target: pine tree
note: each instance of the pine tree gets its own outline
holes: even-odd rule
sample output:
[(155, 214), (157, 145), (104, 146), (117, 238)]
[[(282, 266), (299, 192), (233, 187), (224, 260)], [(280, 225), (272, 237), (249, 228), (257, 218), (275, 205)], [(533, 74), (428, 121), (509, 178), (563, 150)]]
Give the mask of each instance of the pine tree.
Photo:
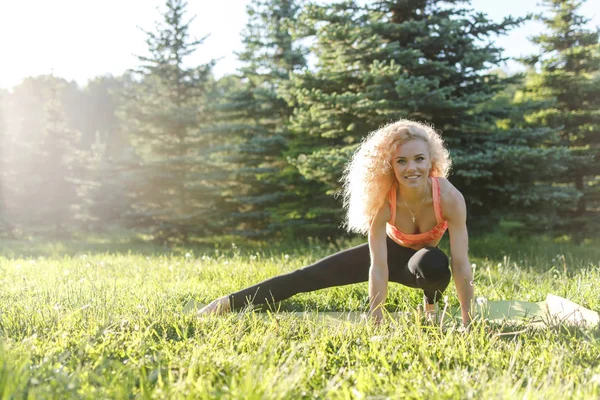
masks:
[(126, 174), (123, 167), (130, 162), (130, 148), (116, 114), (121, 102), (123, 88), (127, 85), (131, 85), (131, 77), (127, 74), (121, 77), (103, 76), (90, 80), (84, 89), (84, 108), (86, 115), (84, 119), (86, 162), (82, 175), (80, 191), (85, 202), (77, 216), (83, 227), (90, 230), (101, 231), (113, 228), (122, 228), (121, 220), (130, 206), (127, 201), (128, 183), (125, 178)]
[(599, 28), (591, 29), (585, 27), (590, 20), (579, 14), (579, 9), (583, 2), (571, 0), (544, 0), (542, 4), (547, 12), (537, 17), (547, 26), (548, 32), (534, 37), (532, 41), (540, 47), (541, 53), (522, 60), (533, 68), (537, 68), (537, 73), (532, 75), (527, 85), (525, 92), (529, 98), (552, 101), (550, 105), (526, 116), (533, 123), (548, 126), (559, 130), (561, 144), (571, 149), (572, 155), (570, 159), (564, 166), (568, 167), (567, 172), (555, 178), (557, 184), (565, 184), (575, 188), (580, 196), (576, 205), (569, 209), (562, 208), (562, 229), (573, 232), (579, 239), (597, 231), (600, 224), (600, 215), (597, 211), (600, 203), (600, 59)]
[(51, 98), (47, 101), (44, 109), (45, 123), (40, 158), (33, 160), (35, 168), (40, 175), (39, 188), (41, 195), (40, 209), (44, 212), (43, 221), (48, 222), (54, 230), (54, 234), (62, 234), (75, 229), (75, 215), (81, 206), (81, 202), (78, 193), (78, 183), (82, 166), (81, 154), (78, 147), (80, 133), (72, 130), (68, 126), (64, 109), (59, 98), (59, 88), (55, 87)]
[(263, 0), (254, 2), (247, 7), (249, 20), (243, 33), (244, 50), (237, 55), (243, 66), (239, 69), (240, 87), (229, 93), (224, 103), (218, 106), (222, 122), (216, 129), (228, 133), (233, 143), (228, 160), (233, 172), (232, 200), (238, 205), (232, 219), (237, 233), (247, 236), (266, 236), (282, 230), (290, 217), (288, 211), (282, 207), (292, 195), (294, 180), (300, 178), (293, 167), (288, 163), (284, 155), (287, 145), (287, 124), (293, 110), (277, 91), (289, 80), (290, 75), (306, 66), (304, 52), (293, 37), (294, 26), (302, 1), (294, 0)]
[(125, 172), (122, 167), (129, 161), (124, 155), (113, 157), (110, 153), (110, 136), (97, 133), (96, 140), (89, 148), (82, 152), (85, 156), (86, 162), (80, 172), (80, 177), (78, 181), (78, 193), (83, 201), (77, 211), (76, 217), (81, 228), (87, 231), (104, 231), (112, 229), (125, 227), (121, 222), (122, 217), (126, 214), (130, 205), (127, 200), (128, 187), (136, 183), (127, 181)]
[(63, 234), (73, 231), (76, 210), (81, 204), (81, 200), (77, 192), (79, 175), (83, 162), (80, 156), (79, 140), (80, 134), (69, 126), (62, 96), (68, 83), (62, 79), (50, 75), (24, 79), (23, 83), (14, 88), (10, 101), (10, 111), (12, 131), (10, 134), (9, 149), (6, 155), (7, 175), (7, 186), (11, 188), (8, 199), (12, 225), (24, 232)]
[[(511, 207), (510, 198), (518, 189), (506, 172), (516, 169), (515, 160), (509, 160), (511, 144), (495, 122), (508, 116), (509, 109), (491, 110), (484, 105), (507, 85), (518, 82), (519, 76), (504, 77), (487, 73), (491, 67), (504, 61), (500, 50), (490, 43), (489, 36), (505, 33), (526, 19), (509, 17), (498, 23), (492, 22), (483, 14), (458, 6), (466, 1), (418, 0), (409, 2), (402, 0), (385, 0), (362, 4), (350, 0), (324, 6), (311, 5), (302, 17), (308, 34), (314, 36), (313, 51), (317, 58), (316, 69), (296, 75), (288, 97), (297, 107), (290, 127), (296, 135), (290, 153), (300, 171), (309, 179), (325, 183), (331, 194), (340, 189), (339, 179), (345, 163), (361, 138), (369, 132), (391, 121), (406, 118), (431, 123), (442, 132), (451, 152), (455, 167), (451, 181), (467, 194), (470, 222), (486, 225)], [(310, 207), (318, 214), (337, 215), (333, 220), (342, 221), (341, 206), (331, 197), (326, 201), (311, 202), (309, 196), (298, 199), (299, 207)]]
[(495, 204), (493, 212), (489, 215), (510, 223), (504, 224), (510, 228), (510, 234), (525, 235), (556, 229), (560, 222), (559, 210), (576, 202), (577, 194), (572, 188), (555, 184), (557, 176), (565, 173), (571, 154), (568, 148), (560, 145), (559, 130), (530, 121), (528, 116), (532, 111), (548, 106), (548, 102), (526, 98), (522, 94), (522, 83), (507, 86), (483, 107), (488, 111), (498, 116), (493, 128), (495, 148), (489, 159), (496, 163), (489, 167), (497, 184), (495, 192), (509, 207)]
[(83, 112), (82, 135), (85, 140), (84, 145), (88, 148), (98, 143), (98, 134), (108, 146), (106, 150), (109, 156), (118, 157), (128, 145), (127, 141), (120, 127), (116, 112), (120, 105), (122, 91), (130, 78), (128, 75), (118, 77), (108, 76), (100, 76), (89, 80), (82, 91), (83, 95)]
[(6, 150), (4, 154), (6, 168), (3, 172), (5, 179), (5, 187), (10, 188), (10, 192), (4, 193), (10, 216), (10, 222), (14, 229), (15, 234), (32, 230), (34, 223), (38, 229), (45, 224), (43, 211), (42, 197), (39, 192), (40, 186), (43, 182), (41, 171), (34, 167), (34, 162), (45, 157), (41, 144), (44, 138), (44, 106), (53, 93), (52, 88), (57, 83), (53, 77), (44, 76), (33, 78), (26, 78), (18, 85), (14, 87), (12, 93), (8, 95), (6, 117), (11, 117), (8, 121), (8, 134)]
[(129, 178), (132, 183), (131, 200), (134, 205), (129, 215), (133, 226), (149, 228), (159, 237), (178, 236), (185, 238), (191, 233), (206, 234), (211, 232), (219, 199), (219, 182), (209, 157), (218, 140), (202, 133), (205, 105), (203, 100), (211, 80), (211, 69), (213, 62), (195, 67), (186, 67), (185, 60), (206, 39), (191, 40), (189, 32), (191, 20), (185, 21), (187, 3), (182, 0), (166, 0), (162, 21), (157, 23), (154, 32), (146, 32), (149, 57), (139, 56), (141, 64), (136, 72), (139, 79), (138, 84), (133, 84), (121, 116), (140, 161), (129, 166)]

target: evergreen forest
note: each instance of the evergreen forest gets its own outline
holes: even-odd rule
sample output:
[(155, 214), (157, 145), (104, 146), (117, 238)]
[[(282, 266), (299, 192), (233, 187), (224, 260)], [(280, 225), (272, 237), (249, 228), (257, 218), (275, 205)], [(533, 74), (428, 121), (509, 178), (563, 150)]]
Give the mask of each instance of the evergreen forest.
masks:
[[(253, 0), (247, 8), (248, 20), (242, 34), (244, 49), (236, 55), (242, 66), (234, 73), (217, 78), (212, 70), (219, 60), (191, 66), (188, 57), (203, 50), (204, 38), (193, 38), (188, 31), (194, 20), (184, 0), (166, 0), (156, 15), (156, 26), (145, 28), (147, 54), (121, 76), (97, 76), (82, 86), (54, 75), (30, 76), (11, 89), (0, 89), (0, 237), (19, 238), (31, 236), (72, 237), (82, 234), (130, 232), (161, 242), (227, 236), (266, 240), (273, 238), (339, 237), (344, 235), (340, 179), (347, 161), (363, 137), (382, 125), (403, 118), (429, 123), (441, 132), (454, 162), (449, 180), (466, 196), (470, 231), (502, 229), (513, 235), (540, 233), (582, 240), (600, 233), (600, 31), (580, 12), (581, 0), (542, 0), (539, 14), (508, 17), (498, 21), (470, 7), (469, 1), (449, 0), (339, 0), (315, 3), (303, 0)], [(507, 58), (493, 40), (532, 19), (540, 20), (546, 29), (530, 39), (539, 51), (519, 60), (526, 72), (509, 75), (500, 68)]]

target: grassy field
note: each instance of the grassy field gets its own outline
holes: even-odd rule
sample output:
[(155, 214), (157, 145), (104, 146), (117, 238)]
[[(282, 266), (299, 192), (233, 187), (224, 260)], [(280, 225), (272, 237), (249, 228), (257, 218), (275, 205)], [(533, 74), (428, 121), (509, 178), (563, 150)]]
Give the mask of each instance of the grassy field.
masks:
[[(0, 245), (0, 399), (38, 398), (240, 398), (247, 399), (350, 398), (363, 399), (406, 398), (433, 399), (600, 398), (600, 330), (557, 326), (538, 328), (525, 325), (499, 324), (478, 320), (466, 331), (450, 319), (442, 327), (427, 325), (414, 310), (422, 298), (418, 291), (390, 283), (388, 310), (408, 311), (407, 316), (375, 327), (367, 323), (300, 318), (286, 311), (365, 311), (368, 303), (366, 283), (295, 296), (281, 304), (278, 312), (250, 311), (200, 319), (182, 312), (183, 305), (191, 298), (204, 302), (285, 271), (290, 271), (356, 242), (318, 243), (243, 246), (230, 243), (168, 248), (117, 241), (90, 240), (77, 242), (3, 241)], [(596, 311), (600, 310), (600, 252), (596, 243), (577, 245), (546, 240), (526, 241), (493, 236), (472, 239), (471, 262), (475, 264), (476, 295), (492, 300), (511, 299), (542, 301), (548, 292), (565, 297)], [(447, 293), (451, 304), (457, 305), (453, 284)]]

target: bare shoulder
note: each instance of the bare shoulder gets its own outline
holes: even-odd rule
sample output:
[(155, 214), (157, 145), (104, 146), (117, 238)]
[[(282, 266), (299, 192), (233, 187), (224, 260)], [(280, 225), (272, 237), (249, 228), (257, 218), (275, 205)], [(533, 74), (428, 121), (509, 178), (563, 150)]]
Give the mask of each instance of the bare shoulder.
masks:
[(373, 219), (371, 227), (371, 232), (385, 232), (385, 227), (386, 223), (390, 220), (391, 216), (391, 212), (389, 206), (389, 205), (386, 201), (378, 210)]
[(466, 217), (466, 206), (464, 196), (454, 185), (445, 178), (437, 178), (440, 186), (441, 202), (443, 214), (446, 219), (450, 220), (458, 218), (458, 219), (462, 219)]

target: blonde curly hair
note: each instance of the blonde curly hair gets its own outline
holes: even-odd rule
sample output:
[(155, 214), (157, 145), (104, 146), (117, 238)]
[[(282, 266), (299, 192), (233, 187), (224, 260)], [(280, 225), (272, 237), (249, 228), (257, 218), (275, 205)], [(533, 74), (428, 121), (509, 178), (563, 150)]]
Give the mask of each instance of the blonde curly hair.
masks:
[(364, 234), (368, 234), (373, 219), (377, 212), (386, 201), (388, 192), (395, 181), (395, 177), (391, 162), (392, 154), (398, 146), (412, 139), (420, 139), (427, 143), (432, 164), (430, 176), (447, 178), (451, 165), (451, 161), (443, 140), (440, 135), (432, 126), (410, 120), (402, 119), (384, 126), (365, 137), (346, 166), (342, 180), (344, 206), (347, 210), (345, 226), (348, 231)]

